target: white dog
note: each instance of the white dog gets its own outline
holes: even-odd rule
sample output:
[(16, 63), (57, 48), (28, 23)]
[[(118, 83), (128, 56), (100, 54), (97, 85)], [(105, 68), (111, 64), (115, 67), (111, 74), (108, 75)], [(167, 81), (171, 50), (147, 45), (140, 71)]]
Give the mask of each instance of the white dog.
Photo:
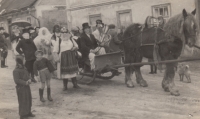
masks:
[(188, 83), (191, 83), (191, 78), (190, 77), (191, 71), (189, 69), (189, 65), (185, 65), (181, 63), (178, 65), (178, 71), (177, 71), (180, 77), (180, 81), (183, 81), (185, 75), (186, 79), (187, 77)]

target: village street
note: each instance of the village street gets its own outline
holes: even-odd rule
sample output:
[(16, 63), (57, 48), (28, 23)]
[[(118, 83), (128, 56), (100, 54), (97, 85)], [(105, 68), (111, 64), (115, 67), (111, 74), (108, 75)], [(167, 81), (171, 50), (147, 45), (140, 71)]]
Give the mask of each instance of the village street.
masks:
[[(192, 78), (192, 83), (188, 84), (185, 79), (184, 82), (180, 82), (177, 74), (176, 73), (175, 81), (181, 95), (177, 97), (172, 96), (168, 93), (163, 91), (161, 84), (163, 73), (158, 72), (158, 74), (154, 75), (149, 75), (149, 66), (145, 66), (141, 69), (144, 77), (147, 81), (149, 85), (148, 87), (144, 88), (136, 84), (134, 79), (135, 88), (127, 88), (124, 83), (124, 68), (120, 69), (123, 73), (123, 74), (108, 81), (97, 79), (93, 84), (89, 85), (81, 85), (80, 83), (81, 89), (73, 89), (70, 81), (68, 91), (62, 91), (62, 80), (58, 80), (52, 79), (51, 81), (53, 102), (46, 101), (45, 103), (39, 102), (39, 94), (38, 90), (40, 86), (40, 83), (35, 83), (31, 84), (32, 97), (33, 103), (32, 110), (36, 117), (31, 119), (200, 119), (200, 67), (199, 62), (191, 62), (190, 65), (192, 73), (191, 80)], [(15, 88), (15, 84), (12, 76), (12, 72), (15, 66), (15, 62), (11, 56), (11, 52), (9, 52), (7, 63), (10, 68), (4, 69), (0, 68), (0, 119), (19, 119), (18, 110), (18, 105), (16, 92)], [(46, 100), (46, 90), (45, 91), (44, 96)]]

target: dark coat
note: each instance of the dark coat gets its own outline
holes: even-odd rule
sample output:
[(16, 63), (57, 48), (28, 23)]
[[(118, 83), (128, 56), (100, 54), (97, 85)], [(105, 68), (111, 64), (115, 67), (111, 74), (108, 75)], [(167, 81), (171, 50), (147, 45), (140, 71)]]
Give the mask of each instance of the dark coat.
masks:
[(7, 49), (7, 45), (5, 41), (5, 38), (3, 34), (0, 34), (0, 49), (2, 49), (6, 50)]
[(90, 52), (91, 49), (94, 49), (98, 46), (97, 41), (94, 36), (95, 35), (90, 34), (90, 39), (84, 32), (81, 36), (80, 42), (81, 48), (80, 50), (82, 54), (82, 56), (84, 59), (89, 57), (88, 56)]
[(26, 61), (29, 61), (37, 59), (36, 58), (35, 53), (37, 49), (33, 41), (31, 40), (26, 40), (22, 38), (19, 42), (17, 46), (16, 47), (16, 51), (21, 55), (24, 53)]
[(15, 82), (17, 86), (16, 85), (16, 90), (18, 98), (19, 108), (19, 114), (20, 116), (24, 116), (30, 113), (31, 112), (32, 100), (31, 92), (30, 87), (29, 85), (26, 85), (26, 80), (27, 82), (30, 78), (28, 71), (25, 69), (16, 68), (13, 72), (13, 77)]

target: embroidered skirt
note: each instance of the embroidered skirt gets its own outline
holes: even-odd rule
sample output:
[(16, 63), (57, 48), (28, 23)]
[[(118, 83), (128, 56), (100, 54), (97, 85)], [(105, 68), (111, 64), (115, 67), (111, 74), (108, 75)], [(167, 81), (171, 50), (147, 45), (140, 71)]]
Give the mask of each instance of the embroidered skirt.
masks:
[(68, 51), (70, 50), (62, 52), (61, 53), (61, 75), (65, 75), (69, 74), (69, 75), (73, 74), (78, 73), (78, 64), (77, 60), (75, 56), (75, 53), (72, 51)]

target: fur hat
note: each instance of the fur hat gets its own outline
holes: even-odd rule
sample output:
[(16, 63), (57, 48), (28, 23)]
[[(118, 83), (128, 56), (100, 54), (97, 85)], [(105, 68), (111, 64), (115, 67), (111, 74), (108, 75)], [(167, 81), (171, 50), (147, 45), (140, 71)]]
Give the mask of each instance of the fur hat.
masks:
[(83, 30), (87, 28), (91, 28), (87, 22), (85, 23), (83, 23), (82, 26)]
[(35, 53), (35, 57), (36, 56), (39, 54), (43, 55), (43, 51), (39, 50), (38, 49)]
[(23, 60), (21, 58), (17, 57), (16, 58), (16, 63), (22, 65), (23, 67)]
[(53, 33), (60, 32), (61, 32), (61, 29), (59, 25), (55, 25), (53, 28)]
[(114, 24), (110, 24), (109, 27), (109, 29), (115, 29), (115, 25)]

